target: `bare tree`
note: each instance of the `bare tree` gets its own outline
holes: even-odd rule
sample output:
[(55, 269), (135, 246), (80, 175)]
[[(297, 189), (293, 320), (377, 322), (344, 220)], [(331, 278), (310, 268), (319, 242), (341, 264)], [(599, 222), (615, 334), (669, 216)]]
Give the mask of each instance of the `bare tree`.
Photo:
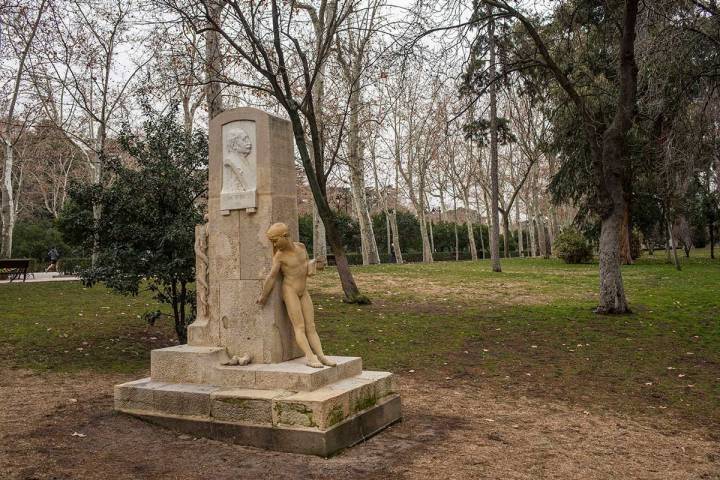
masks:
[(29, 192), (35, 208), (41, 208), (54, 218), (58, 218), (67, 198), (70, 180), (86, 179), (85, 170), (81, 164), (82, 154), (76, 146), (67, 140), (64, 134), (52, 123), (46, 121), (37, 123), (32, 130), (22, 141), (24, 147), (21, 154), (26, 165), (26, 175), (28, 176)]
[[(454, 155), (449, 163), (449, 170), (451, 177), (454, 190), (458, 193), (465, 210), (465, 220), (467, 231), (470, 252), (472, 260), (477, 260), (478, 256), (475, 241), (471, 210), (470, 197), (472, 188), (477, 179), (477, 164), (473, 156), (473, 146), (471, 142), (464, 142), (464, 155)], [(457, 210), (456, 212), (456, 222), (457, 220)]]
[[(361, 295), (350, 270), (336, 221), (336, 215), (330, 207), (327, 197), (327, 178), (336, 161), (336, 154), (330, 155), (330, 162), (326, 164), (325, 145), (322, 141), (318, 113), (315, 109), (314, 90), (322, 66), (331, 54), (337, 29), (345, 22), (353, 7), (352, 1), (338, 3), (331, 19), (326, 17), (327, 25), (322, 38), (318, 39), (303, 26), (307, 23), (296, 16), (303, 11), (294, 4), (288, 4), (275, 0), (254, 4), (233, 0), (226, 0), (221, 23), (214, 13), (215, 0), (163, 0), (165, 4), (180, 15), (199, 32), (216, 31), (228, 45), (229, 50), (254, 72), (255, 78), (237, 80), (224, 75), (223, 83), (253, 90), (274, 98), (286, 113), (292, 125), (296, 146), (331, 247), (347, 302), (366, 303), (370, 299)], [(325, 9), (328, 4), (324, 0), (320, 9)]]
[[(427, 213), (427, 200), (428, 172), (431, 167), (439, 146), (439, 136), (444, 130), (444, 119), (440, 120), (431, 111), (435, 94), (430, 95), (430, 102), (420, 92), (420, 85), (417, 78), (410, 78), (408, 71), (404, 67), (395, 80), (397, 84), (389, 92), (393, 100), (390, 116), (394, 160), (407, 189), (408, 196), (417, 214), (420, 225), (424, 262), (432, 262), (433, 258)], [(437, 92), (437, 85), (431, 85), (432, 91)]]
[[(83, 152), (93, 183), (100, 185), (104, 179), (104, 165), (109, 153), (109, 133), (122, 110), (126, 107), (126, 98), (130, 93), (132, 81), (140, 70), (151, 60), (150, 56), (130, 66), (119, 59), (120, 51), (131, 43), (137, 44), (139, 39), (133, 37), (130, 22), (135, 3), (131, 0), (115, 0), (101, 5), (80, 0), (69, 0), (52, 5), (52, 20), (53, 26), (44, 55), (39, 55), (33, 68), (33, 81), (37, 94), (42, 102), (44, 113)], [(102, 214), (100, 204), (93, 206), (93, 216), (97, 222)], [(97, 258), (93, 252), (93, 264)]]
[(501, 268), (499, 252), (499, 189), (498, 166), (498, 128), (497, 105), (496, 62), (495, 22), (492, 16), (492, 5), (488, 5), (488, 15), (490, 19), (488, 23), (489, 59), (490, 81), (489, 87), (490, 105), (490, 173), (491, 195), (491, 231), (490, 240), (491, 260), (492, 270), (495, 272), (501, 272)]
[[(11, 17), (0, 21), (8, 27), (11, 38), (0, 38), (0, 42), (7, 43), (13, 48), (14, 60), (17, 65), (11, 79), (7, 105), (4, 115), (4, 126), (1, 133), (4, 146), (4, 155), (2, 184), (0, 188), (2, 201), (0, 212), (2, 224), (0, 257), (11, 257), (13, 236), (17, 210), (13, 187), (14, 147), (26, 130), (31, 112), (27, 107), (22, 115), (18, 115), (18, 110), (22, 84), (27, 75), (26, 67), (29, 55), (48, 1), (42, 0), (36, 11), (22, 7), (17, 10), (11, 9), (4, 13)], [(30, 24), (29, 30), (25, 27)]]
[(370, 216), (365, 188), (364, 144), (361, 139), (361, 116), (364, 103), (362, 99), (363, 75), (367, 67), (370, 42), (376, 32), (376, 25), (383, 0), (371, 0), (359, 11), (353, 12), (348, 19), (348, 28), (338, 32), (336, 52), (341, 71), (349, 90), (349, 123), (347, 129), (347, 165), (350, 171), (350, 184), (360, 229), (363, 264), (379, 264), (379, 256)]

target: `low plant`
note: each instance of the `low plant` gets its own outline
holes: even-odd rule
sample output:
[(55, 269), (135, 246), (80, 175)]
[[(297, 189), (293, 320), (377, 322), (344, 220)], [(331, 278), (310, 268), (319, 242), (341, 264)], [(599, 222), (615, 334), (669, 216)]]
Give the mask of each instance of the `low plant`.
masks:
[(591, 247), (585, 238), (578, 230), (571, 228), (566, 228), (556, 237), (553, 246), (553, 250), (558, 258), (562, 259), (565, 263), (574, 264), (587, 263), (593, 259), (593, 253)]

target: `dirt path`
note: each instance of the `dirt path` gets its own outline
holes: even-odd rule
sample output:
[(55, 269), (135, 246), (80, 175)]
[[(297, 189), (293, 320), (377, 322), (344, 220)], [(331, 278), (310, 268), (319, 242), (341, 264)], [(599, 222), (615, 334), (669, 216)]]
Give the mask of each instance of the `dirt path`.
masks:
[(112, 412), (112, 385), (132, 378), (123, 375), (45, 374), (5, 369), (0, 380), (0, 478), (29, 480), (142, 479), (390, 479), (679, 479), (720, 479), (720, 443), (712, 432), (684, 427), (669, 419), (646, 418), (632, 419), (617, 414), (588, 412), (558, 403), (548, 403), (535, 399), (509, 399), (501, 392), (460, 383), (434, 382), (427, 379), (409, 377), (401, 378), (405, 420), (362, 444), (329, 459), (270, 452), (179, 435)]

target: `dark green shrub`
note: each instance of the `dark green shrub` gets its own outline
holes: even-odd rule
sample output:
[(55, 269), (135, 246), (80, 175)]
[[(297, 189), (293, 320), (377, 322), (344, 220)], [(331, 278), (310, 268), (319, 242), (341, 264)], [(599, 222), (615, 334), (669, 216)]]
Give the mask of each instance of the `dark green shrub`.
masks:
[(565, 263), (574, 264), (583, 263), (591, 261), (593, 257), (592, 250), (585, 238), (579, 231), (571, 228), (565, 228), (556, 238), (553, 246), (553, 250), (557, 257), (565, 261)]
[(13, 235), (13, 258), (29, 258), (33, 259), (40, 264), (47, 263), (47, 254), (50, 248), (55, 246), (63, 257), (75, 254), (75, 249), (64, 241), (61, 233), (51, 219), (30, 219), (17, 222)]

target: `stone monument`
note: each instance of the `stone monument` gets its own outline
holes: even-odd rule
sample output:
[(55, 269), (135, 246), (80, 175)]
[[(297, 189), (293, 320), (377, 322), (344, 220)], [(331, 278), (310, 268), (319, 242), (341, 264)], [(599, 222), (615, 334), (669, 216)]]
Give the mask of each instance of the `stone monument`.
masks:
[[(290, 240), (298, 238), (296, 184), (291, 123), (249, 107), (223, 112), (211, 121), (208, 212), (205, 223), (196, 228), (197, 319), (188, 329), (188, 344), (154, 350), (151, 354), (151, 377), (115, 386), (115, 409), (163, 426), (199, 436), (275, 450), (327, 456), (368, 437), (401, 418), (400, 401), (391, 372), (362, 371), (362, 358), (324, 355), (313, 322), (312, 303), (305, 288), (305, 278), (321, 266), (308, 259), (303, 245)], [(295, 331), (304, 347), (299, 347)]]

